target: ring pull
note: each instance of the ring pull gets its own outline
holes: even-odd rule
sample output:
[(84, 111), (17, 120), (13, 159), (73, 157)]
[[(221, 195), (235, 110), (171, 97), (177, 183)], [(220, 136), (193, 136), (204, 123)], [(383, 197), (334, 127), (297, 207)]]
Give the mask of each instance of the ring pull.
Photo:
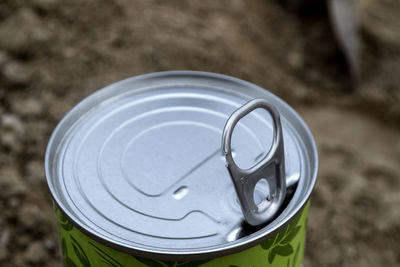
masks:
[[(247, 223), (254, 226), (260, 225), (271, 221), (275, 218), (285, 198), (286, 192), (286, 184), (284, 160), (284, 148), (283, 143), (282, 128), (279, 114), (276, 108), (265, 99), (258, 98), (250, 101), (238, 109), (230, 116), (225, 125), (222, 137), (222, 148), (226, 161), (226, 165), (232, 180), (241, 205), (242, 212)], [(241, 169), (233, 160), (231, 145), (231, 140), (233, 131), (237, 123), (245, 116), (257, 108), (262, 108), (269, 112), (272, 118), (273, 124), (273, 141), (269, 152), (263, 159), (254, 166), (248, 169)], [(253, 196), (257, 183), (262, 179), (267, 180), (269, 187), (269, 196), (264, 201), (257, 205), (254, 200)]]

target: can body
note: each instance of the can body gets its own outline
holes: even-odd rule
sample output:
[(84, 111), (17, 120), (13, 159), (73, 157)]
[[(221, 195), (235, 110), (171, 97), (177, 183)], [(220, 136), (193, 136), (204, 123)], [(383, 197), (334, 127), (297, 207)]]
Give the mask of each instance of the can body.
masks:
[(306, 232), (306, 227), (309, 205), (309, 201), (298, 215), (297, 214), (289, 224), (270, 238), (260, 244), (240, 252), (221, 257), (201, 260), (185, 261), (168, 261), (157, 259), (152, 259), (140, 257), (121, 252), (97, 242), (83, 233), (78, 229), (65, 217), (60, 209), (56, 207), (56, 211), (62, 255), (63, 263), (65, 267), (75, 266), (82, 267), (104, 267), (111, 266), (126, 267), (131, 266), (170, 267), (174, 266), (191, 267), (201, 266), (208, 267), (244, 267), (248, 266), (255, 267), (297, 267), (302, 266), (305, 246)]
[[(311, 193), (315, 184), (318, 165), (316, 146), (310, 131), (297, 113), (281, 99), (260, 87), (232, 77), (212, 73), (185, 71), (171, 71), (138, 76), (108, 86), (88, 97), (71, 110), (58, 125), (51, 138), (46, 153), (45, 166), (48, 185), (54, 199), (63, 264), (67, 267), (145, 266), (166, 267), (176, 266), (279, 267), (298, 267), (302, 265), (305, 246), (306, 226)], [(260, 103), (265, 107), (271, 105), (275, 115), (266, 114), (259, 108), (238, 117), (229, 135), (229, 163), (221, 144), (224, 125), (245, 102)], [(254, 225), (247, 219), (244, 202), (252, 213), (264, 212), (273, 206), (277, 213), (269, 220)], [(278, 183), (285, 185), (285, 192), (279, 189)], [(280, 151), (276, 159), (271, 151)], [(231, 172), (234, 164), (239, 172)], [(279, 150), (275, 142), (279, 136)], [(274, 205), (279, 196), (280, 205)], [(238, 191), (242, 185), (246, 190)], [(266, 166), (258, 164), (266, 162)]]

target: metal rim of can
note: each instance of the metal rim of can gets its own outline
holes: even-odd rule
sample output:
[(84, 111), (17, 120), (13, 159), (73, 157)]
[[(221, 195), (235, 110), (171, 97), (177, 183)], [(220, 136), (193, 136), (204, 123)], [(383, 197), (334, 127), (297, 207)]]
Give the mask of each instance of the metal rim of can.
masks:
[[(315, 185), (318, 167), (318, 159), (316, 146), (310, 130), (297, 112), (281, 99), (264, 89), (256, 85), (246, 81), (226, 75), (200, 71), (166, 71), (140, 75), (122, 80), (107, 86), (89, 95), (73, 108), (64, 116), (55, 129), (50, 139), (46, 150), (45, 161), (45, 170), (48, 183), (52, 196), (56, 204), (71, 222), (81, 231), (98, 242), (102, 243), (111, 248), (134, 255), (171, 260), (202, 259), (219, 257), (239, 252), (256, 245), (269, 238), (277, 233), (290, 223), (293, 218), (300, 213), (307, 202)], [(271, 98), (283, 117), (289, 118), (295, 125), (291, 125), (301, 131), (300, 135), (309, 137), (303, 140), (303, 149), (308, 148), (307, 160), (314, 166), (304, 166), (312, 170), (307, 185), (304, 185), (304, 179), (299, 182), (299, 186), (307, 186), (305, 191), (297, 203), (289, 202), (288, 207), (284, 209), (280, 215), (273, 221), (275, 223), (273, 227), (268, 227), (269, 225), (250, 235), (232, 242), (212, 247), (204, 248), (197, 250), (189, 250), (169, 251), (162, 249), (154, 249), (154, 247), (144, 248), (132, 248), (100, 235), (92, 229), (88, 229), (73, 220), (74, 217), (58, 196), (52, 184), (51, 178), (52, 176), (52, 158), (58, 153), (53, 149), (63, 142), (63, 138), (66, 133), (60, 133), (62, 128), (70, 128), (80, 118), (79, 114), (83, 112), (88, 112), (98, 99), (103, 98), (108, 95), (118, 94), (118, 92), (126, 83), (143, 82), (153, 79), (160, 79), (171, 76), (204, 79), (212, 79), (229, 83), (245, 88), (249, 92), (234, 92), (243, 97), (267, 97)], [(137, 91), (146, 90), (146, 88), (136, 89)], [(296, 194), (300, 194), (299, 190), (296, 190), (294, 198)], [(251, 91), (251, 96), (247, 95)]]

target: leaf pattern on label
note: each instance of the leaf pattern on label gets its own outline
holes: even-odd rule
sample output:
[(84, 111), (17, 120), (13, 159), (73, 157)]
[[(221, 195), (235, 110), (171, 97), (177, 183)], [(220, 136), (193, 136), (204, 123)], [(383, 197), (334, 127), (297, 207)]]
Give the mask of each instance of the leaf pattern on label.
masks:
[(88, 258), (85, 252), (81, 246), (77, 241), (72, 235), (70, 235), (72, 242), (72, 244), (74, 251), (76, 255), (83, 267), (92, 267)]
[(287, 265), (287, 267), (290, 267), (290, 258), (288, 258)]
[(210, 260), (201, 260), (197, 261), (190, 261), (182, 262), (178, 262), (176, 266), (183, 267), (197, 267), (202, 265), (209, 261)]
[[(284, 230), (281, 231), (273, 237), (267, 240), (260, 244), (263, 249), (268, 251), (268, 261), (271, 265), (277, 255), (281, 256), (286, 257), (290, 256), (294, 251), (292, 245), (289, 243), (296, 238), (302, 227), (301, 225), (297, 225), (300, 220), (301, 216), (302, 217), (300, 213)], [(299, 244), (296, 249), (293, 261), (293, 266), (295, 266), (297, 259), (299, 251)], [(290, 266), (290, 258), (288, 261), (288, 266)]]
[(166, 261), (147, 259), (148, 258), (135, 257), (138, 261), (151, 267), (197, 267), (202, 265), (209, 261), (209, 260), (189, 261)]
[(100, 258), (101, 261), (109, 266), (114, 267), (124, 267), (124, 266), (111, 256), (99, 247), (93, 243), (89, 241), (89, 243), (93, 248), (96, 253)]
[(298, 227), (293, 228), (285, 237), (281, 242), (281, 244), (287, 244), (292, 240), (293, 240), (300, 230), (301, 228), (301, 226), (296, 226)]
[(78, 267), (76, 263), (68, 256), (68, 251), (66, 243), (65, 238), (62, 238), (61, 240), (62, 256), (63, 266), (66, 267)]
[(301, 242), (299, 242), (299, 244), (297, 246), (295, 254), (293, 259), (293, 263), (292, 267), (295, 267), (296, 265), (299, 254)]
[(69, 232), (70, 231), (73, 229), (73, 225), (72, 224), (68, 219), (62, 212), (58, 207), (56, 213), (58, 221), (61, 226), (64, 230)]
[(66, 258), (66, 261), (64, 261), (64, 266), (67, 267), (78, 267), (80, 266), (76, 265), (77, 264), (70, 259), (71, 258)]
[(158, 261), (145, 258), (138, 257), (134, 257), (137, 258), (135, 259), (142, 263), (148, 266), (153, 267), (170, 267), (162, 262)]
[(260, 244), (261, 246), (264, 250), (268, 250), (273, 244), (275, 240), (276, 236), (275, 238), (271, 238)]

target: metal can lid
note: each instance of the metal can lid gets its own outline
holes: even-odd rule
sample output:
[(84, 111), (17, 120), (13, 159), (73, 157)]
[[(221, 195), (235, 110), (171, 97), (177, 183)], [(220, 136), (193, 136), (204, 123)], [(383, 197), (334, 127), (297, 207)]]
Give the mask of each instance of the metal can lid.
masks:
[[(261, 88), (246, 82), (226, 76), (201, 72), (163, 72), (131, 78), (111, 85), (94, 93), (80, 103), (67, 114), (57, 127), (49, 143), (46, 155), (47, 181), (56, 203), (63, 211), (81, 230), (100, 241), (122, 250), (143, 255), (209, 255), (248, 246), (284, 225), (298, 211), (308, 198), (315, 181), (317, 166), (316, 149), (310, 133), (300, 117), (282, 100)], [(286, 180), (300, 179), (299, 185), (293, 198), (278, 218), (256, 233), (236, 240), (232, 235), (243, 220), (242, 212), (221, 151), (221, 136), (225, 123), (234, 110), (256, 96), (265, 98), (275, 105), (281, 114), (283, 138), (285, 144)], [(247, 167), (252, 165), (267, 153), (273, 137), (272, 123), (262, 110), (254, 110), (237, 124), (232, 141), (235, 162), (240, 166)], [(254, 198), (261, 194), (256, 188)]]

